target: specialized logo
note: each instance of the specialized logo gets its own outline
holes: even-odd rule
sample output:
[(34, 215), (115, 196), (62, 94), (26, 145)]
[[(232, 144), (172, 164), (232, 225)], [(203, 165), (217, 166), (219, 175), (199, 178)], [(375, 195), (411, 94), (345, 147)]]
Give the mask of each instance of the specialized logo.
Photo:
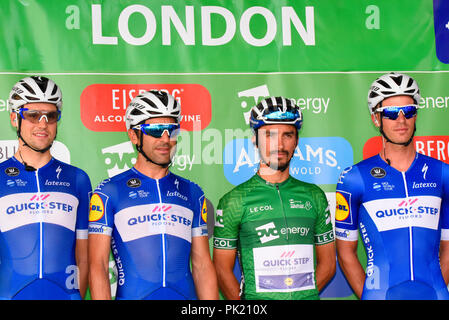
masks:
[(255, 228), (256, 231), (258, 231), (257, 234), (260, 238), (261, 243), (263, 244), (268, 242), (279, 238), (278, 232), (274, 223), (270, 222), (266, 224)]
[(91, 198), (90, 202), (90, 206), (89, 221), (92, 222), (100, 220), (103, 216), (104, 214), (104, 210), (105, 210), (103, 201), (99, 195), (95, 193), (94, 193)]
[(56, 176), (59, 181), (60, 172), (61, 174), (62, 170), (62, 169), (59, 165), (55, 171), (57, 175)]
[(426, 178), (428, 167), (426, 162), (423, 166), (421, 171), (423, 172), (423, 179), (426, 180)]
[(343, 221), (347, 219), (350, 213), (350, 207), (346, 199), (340, 192), (336, 192), (336, 204), (335, 219), (338, 221)]

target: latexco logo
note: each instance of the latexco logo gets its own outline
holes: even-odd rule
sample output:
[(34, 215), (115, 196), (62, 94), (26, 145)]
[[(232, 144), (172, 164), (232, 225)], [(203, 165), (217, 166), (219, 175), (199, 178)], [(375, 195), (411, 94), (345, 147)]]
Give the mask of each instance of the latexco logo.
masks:
[(94, 84), (85, 88), (82, 93), (80, 98), (81, 108), (81, 119), (85, 127), (93, 131), (109, 132), (114, 131), (126, 131), (125, 122), (125, 111), (130, 101), (139, 94), (152, 89), (164, 91), (174, 96), (181, 105), (182, 111), (181, 128), (188, 131), (195, 131), (202, 130), (207, 127), (211, 120), (211, 97), (209, 92), (204, 86), (197, 84)]
[[(290, 165), (290, 174), (294, 177), (306, 182), (318, 184), (335, 184), (338, 180), (341, 171), (345, 168), (353, 164), (353, 151), (349, 142), (341, 137), (313, 137), (311, 138), (300, 138)], [(254, 175), (258, 168), (259, 162), (259, 156), (258, 151), (254, 146), (250, 139), (236, 139), (227, 143), (223, 152), (223, 168), (225, 176), (230, 183), (237, 185), (247, 180)]]
[[(416, 151), (420, 153), (434, 158), (442, 161), (449, 164), (449, 136), (415, 136), (413, 142), (415, 146)], [(377, 154), (381, 151), (382, 147), (382, 141), (380, 136), (376, 136), (368, 139), (363, 148), (363, 159), (366, 159)]]

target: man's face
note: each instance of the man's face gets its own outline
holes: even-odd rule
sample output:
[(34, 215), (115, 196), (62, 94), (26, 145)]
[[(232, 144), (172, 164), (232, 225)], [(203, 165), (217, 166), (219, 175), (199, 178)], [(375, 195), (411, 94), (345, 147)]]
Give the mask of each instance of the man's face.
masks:
[(258, 129), (258, 143), (259, 153), (263, 163), (267, 164), (271, 169), (284, 171), (288, 167), (298, 142), (297, 130), (295, 126), (283, 124), (276, 124), (272, 125), (265, 125)]
[[(56, 137), (57, 129), (57, 122), (51, 123), (47, 122), (48, 117), (44, 115), (34, 122), (25, 116), (22, 118), (20, 132), (22, 137), (27, 144), (36, 149), (44, 149), (51, 145)], [(30, 103), (23, 106), (31, 112), (34, 111), (53, 112), (57, 112), (57, 108), (55, 105), (48, 103)], [(15, 113), (11, 113), (11, 122), (14, 127), (18, 127), (18, 119), (19, 115)]]
[[(382, 119), (383, 129), (386, 135), (393, 141), (397, 143), (404, 143), (408, 141), (414, 132), (415, 124), (416, 120), (416, 116), (409, 119), (406, 119), (403, 113), (400, 111), (398, 118), (395, 120), (384, 118)], [(409, 96), (396, 96), (385, 99), (382, 103), (382, 107), (393, 106), (404, 106), (414, 104), (414, 100)], [(380, 121), (381, 113), (377, 113), (373, 116), (378, 120), (376, 126), (380, 126)]]
[[(137, 136), (134, 130), (130, 129), (128, 133), (131, 140), (134, 144), (140, 144), (140, 135), (143, 135), (143, 150), (148, 157), (153, 161), (159, 164), (164, 164), (170, 162), (176, 150), (176, 146), (177, 142), (176, 137), (170, 138), (167, 131), (159, 138), (139, 132)], [(153, 118), (145, 121), (145, 124), (168, 123), (176, 123), (175, 119), (171, 117), (162, 117), (158, 118)]]

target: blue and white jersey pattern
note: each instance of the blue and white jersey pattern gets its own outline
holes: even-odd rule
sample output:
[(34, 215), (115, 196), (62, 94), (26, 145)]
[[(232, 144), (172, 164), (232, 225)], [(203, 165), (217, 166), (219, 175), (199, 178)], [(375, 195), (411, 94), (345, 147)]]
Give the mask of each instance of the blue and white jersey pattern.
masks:
[(78, 287), (75, 253), (76, 239), (87, 239), (89, 203), (91, 184), (89, 178), (85, 172), (75, 167), (52, 158), (45, 166), (35, 171), (26, 171), (24, 165), (13, 157), (0, 164), (0, 237), (0, 299), (81, 299)]
[(89, 234), (112, 235), (111, 245), (118, 271), (117, 299), (197, 299), (195, 288), (190, 268), (190, 256), (192, 237), (207, 236), (207, 208), (204, 194), (199, 186), (172, 173), (160, 179), (152, 179), (133, 168), (125, 172), (102, 182), (95, 191), (91, 199), (91, 208), (89, 220)]
[(413, 162), (407, 172), (401, 172), (388, 165), (377, 155), (361, 162), (343, 171), (337, 184), (336, 235), (338, 240), (357, 241), (360, 235), (365, 247), (367, 257), (366, 278), (361, 299), (449, 299), (449, 294), (442, 276), (439, 261), (439, 252), (440, 240), (449, 240), (449, 166), (441, 161), (417, 153)]

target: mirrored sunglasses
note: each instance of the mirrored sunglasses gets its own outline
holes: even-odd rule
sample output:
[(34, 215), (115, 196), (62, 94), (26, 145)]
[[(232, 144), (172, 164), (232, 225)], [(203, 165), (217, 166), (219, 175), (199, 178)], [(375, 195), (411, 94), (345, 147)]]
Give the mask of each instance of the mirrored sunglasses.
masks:
[(135, 126), (134, 129), (141, 130), (144, 134), (149, 135), (153, 137), (158, 138), (162, 137), (165, 132), (167, 132), (170, 138), (174, 138), (179, 134), (180, 130), (180, 126), (179, 124), (171, 123), (165, 123), (161, 124), (143, 124)]
[(40, 122), (43, 118), (47, 121), (47, 123), (51, 124), (55, 123), (60, 120), (61, 116), (61, 112), (59, 110), (55, 111), (44, 111), (34, 110), (26, 108), (22, 108), (18, 111), (22, 119), (29, 121), (36, 124)]
[(378, 109), (377, 112), (381, 112), (382, 116), (383, 117), (392, 120), (396, 120), (399, 116), (400, 112), (402, 112), (405, 118), (409, 119), (413, 117), (417, 114), (417, 105), (408, 105), (404, 106), (389, 106), (383, 107)]

